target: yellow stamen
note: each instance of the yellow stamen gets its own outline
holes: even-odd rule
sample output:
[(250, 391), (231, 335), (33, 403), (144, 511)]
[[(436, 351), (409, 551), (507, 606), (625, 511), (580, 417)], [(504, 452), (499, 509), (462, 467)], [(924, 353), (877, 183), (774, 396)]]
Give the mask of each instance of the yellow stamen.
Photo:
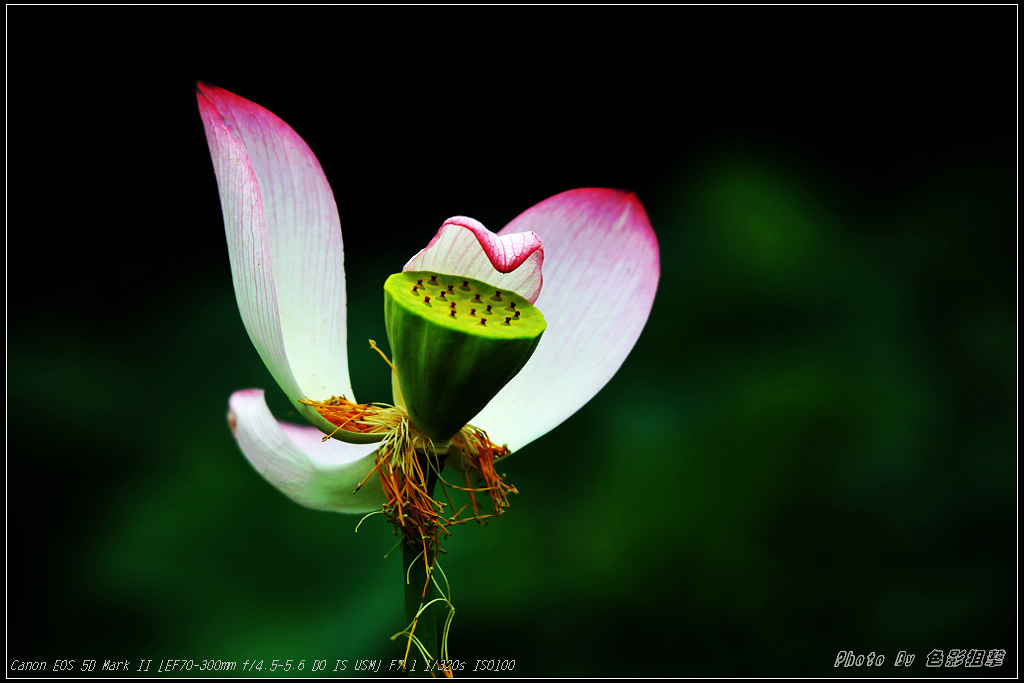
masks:
[(338, 427), (332, 434), (324, 437), (325, 441), (339, 430), (362, 434), (373, 434), (386, 433), (396, 428), (406, 417), (405, 412), (390, 405), (378, 403), (370, 404), (355, 404), (343, 397), (333, 396), (325, 401), (314, 401), (305, 397), (299, 402), (310, 406), (330, 423)]
[[(497, 474), (494, 465), (496, 459), (507, 456), (510, 452), (506, 445), (499, 446), (490, 440), (484, 431), (468, 424), (452, 438), (452, 445), (458, 448), (463, 454), (463, 475), (466, 487), (474, 513), (473, 518), (481, 521), (487, 517), (503, 515), (508, 505), (507, 493), (519, 493), (514, 486), (505, 483), (504, 479)], [(474, 493), (486, 493), (491, 497), (493, 505), (493, 514), (481, 515)]]
[(376, 345), (375, 341), (371, 339), (372, 340), (368, 340), (371, 347), (381, 355), (381, 356), (388, 364), (392, 368), (393, 373), (397, 375), (397, 371), (394, 365), (380, 349)]

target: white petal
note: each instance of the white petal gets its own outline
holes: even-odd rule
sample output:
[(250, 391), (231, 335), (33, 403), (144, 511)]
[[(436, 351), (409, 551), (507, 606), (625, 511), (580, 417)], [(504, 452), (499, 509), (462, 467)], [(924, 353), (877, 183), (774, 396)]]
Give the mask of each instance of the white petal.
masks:
[(256, 470), (268, 481), (294, 501), (313, 509), (352, 513), (367, 513), (380, 509), (385, 500), (379, 477), (374, 472), (356, 494), (352, 492), (375, 466), (375, 445), (353, 445), (330, 439), (323, 443), (323, 434), (314, 428), (278, 422), (267, 408), (262, 390), (252, 389), (235, 392), (230, 399), (229, 423), (242, 451)]

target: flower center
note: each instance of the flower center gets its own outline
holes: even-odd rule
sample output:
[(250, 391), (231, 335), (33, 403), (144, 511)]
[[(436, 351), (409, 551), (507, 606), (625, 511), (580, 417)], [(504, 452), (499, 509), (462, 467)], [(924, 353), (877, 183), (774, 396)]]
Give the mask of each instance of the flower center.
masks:
[[(301, 400), (337, 428), (331, 435), (352, 442), (379, 440), (374, 467), (356, 491), (373, 475), (379, 476), (386, 499), (382, 510), (408, 546), (421, 549), (426, 576), (422, 597), (425, 601), (442, 537), (450, 534), (450, 526), (504, 514), (508, 493), (518, 493), (495, 469), (495, 461), (509, 454), (507, 446), (494, 444), (484, 431), (467, 424), (528, 361), (547, 326), (541, 313), (524, 298), (471, 279), (426, 272), (409, 272), (392, 275), (385, 284), (385, 320), (392, 352), (393, 385), (397, 407), (384, 404), (356, 404), (340, 396), (323, 401)], [(462, 473), (462, 485), (453, 484), (443, 476), (446, 465)], [(470, 501), (459, 507), (452, 503), (450, 490), (465, 491)], [(490, 497), (490, 511), (481, 505), (477, 497)], [(409, 633), (410, 645), (416, 622), (414, 618)], [(387, 359), (371, 340), (370, 345)]]
[(547, 325), (541, 312), (524, 298), (512, 292), (499, 290), (478, 280), (423, 271), (410, 271), (390, 276), (385, 284), (385, 323), (401, 390), (412, 422), (418, 430), (436, 441), (447, 441), (476, 415), (524, 366), (536, 348)]

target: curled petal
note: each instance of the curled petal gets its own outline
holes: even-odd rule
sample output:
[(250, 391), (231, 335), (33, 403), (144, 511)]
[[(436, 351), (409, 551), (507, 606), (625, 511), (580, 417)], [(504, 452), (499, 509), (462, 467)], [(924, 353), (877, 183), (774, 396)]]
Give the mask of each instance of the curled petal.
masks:
[(527, 232), (498, 236), (486, 229), (480, 222), (468, 217), (458, 216), (447, 220), (427, 246), (415, 256), (403, 267), (403, 271), (427, 271), (473, 278), (492, 285), (497, 289), (515, 292), (533, 303), (541, 292), (544, 251), (541, 241), (533, 232)]
[(264, 108), (217, 87), (201, 83), (197, 87), (197, 98), (220, 191), (236, 296), (246, 329), (269, 369), (293, 402), (306, 396), (321, 398), (343, 394), (353, 399), (347, 365), (346, 328), (346, 304), (342, 239), (336, 203), (321, 167), (309, 147), (285, 122)]
[(323, 442), (323, 433), (313, 428), (278, 422), (267, 408), (262, 390), (251, 389), (235, 392), (230, 399), (229, 423), (242, 451), (256, 470), (268, 481), (294, 501), (313, 509), (352, 513), (367, 513), (380, 509), (385, 500), (379, 477), (373, 473), (356, 494), (352, 492), (367, 476), (375, 466), (375, 445), (353, 445), (331, 439)]
[(646, 213), (635, 194), (619, 190), (586, 188), (561, 193), (530, 208), (507, 225), (498, 235), (533, 231), (543, 243), (545, 254), (544, 288), (536, 304), (547, 320), (547, 329), (535, 353), (521, 372), (497, 395), (471, 423), (487, 432), (495, 443), (507, 443), (513, 452), (560, 424), (593, 397), (617, 371), (636, 342), (650, 314), (660, 273), (658, 244)]

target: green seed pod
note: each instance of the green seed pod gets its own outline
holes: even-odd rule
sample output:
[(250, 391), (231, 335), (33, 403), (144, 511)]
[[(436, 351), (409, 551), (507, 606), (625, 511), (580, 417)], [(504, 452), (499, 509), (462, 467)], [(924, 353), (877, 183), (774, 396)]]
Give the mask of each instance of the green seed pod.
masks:
[(402, 394), (414, 426), (436, 442), (449, 439), (472, 419), (524, 366), (536, 348), (546, 324), (540, 311), (519, 295), (468, 278), (418, 271), (391, 275), (385, 283), (385, 324)]

